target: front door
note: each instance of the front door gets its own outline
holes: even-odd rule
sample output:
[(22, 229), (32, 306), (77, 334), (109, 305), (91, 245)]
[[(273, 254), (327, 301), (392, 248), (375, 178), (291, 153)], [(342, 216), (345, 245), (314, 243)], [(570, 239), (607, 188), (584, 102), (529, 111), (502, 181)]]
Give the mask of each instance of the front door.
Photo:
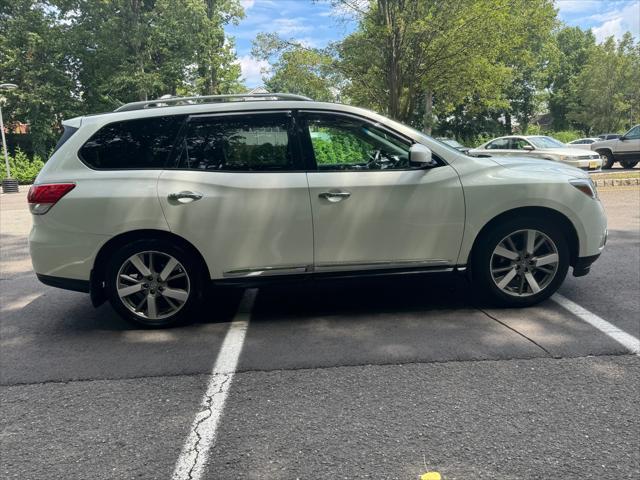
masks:
[(313, 261), (313, 242), (311, 212), (306, 174), (300, 163), (298, 144), (292, 140), (292, 121), (290, 112), (243, 113), (238, 115), (222, 114), (191, 116), (184, 127), (172, 167), (163, 171), (158, 182), (158, 193), (163, 210), (171, 231), (191, 242), (204, 256), (212, 278), (255, 277), (306, 272)]
[(303, 141), (312, 160), (311, 170), (308, 175), (314, 226), (314, 262), (316, 271), (385, 269), (421, 267), (443, 267), (455, 264), (462, 239), (465, 210), (461, 183), (454, 169), (442, 162), (440, 166), (428, 169), (415, 169), (410, 167), (408, 155), (411, 142), (380, 125), (375, 125), (358, 117), (328, 112), (305, 112)]

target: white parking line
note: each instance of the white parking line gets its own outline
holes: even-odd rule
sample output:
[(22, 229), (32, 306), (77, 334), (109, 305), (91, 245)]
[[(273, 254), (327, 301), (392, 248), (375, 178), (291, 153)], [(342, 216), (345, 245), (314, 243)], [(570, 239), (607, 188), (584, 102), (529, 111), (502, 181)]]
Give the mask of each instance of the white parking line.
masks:
[(248, 327), (250, 318), (250, 313), (257, 293), (256, 289), (246, 290), (224, 340), (212, 371), (210, 380), (205, 394), (201, 403), (201, 409), (196, 415), (173, 472), (172, 480), (199, 480), (205, 467), (210, 449), (215, 442), (217, 427), (222, 414), (229, 389), (233, 379)]
[(623, 331), (595, 314), (589, 311), (572, 301), (557, 293), (551, 297), (551, 299), (574, 315), (601, 331), (628, 349), (635, 354), (640, 354), (640, 339)]

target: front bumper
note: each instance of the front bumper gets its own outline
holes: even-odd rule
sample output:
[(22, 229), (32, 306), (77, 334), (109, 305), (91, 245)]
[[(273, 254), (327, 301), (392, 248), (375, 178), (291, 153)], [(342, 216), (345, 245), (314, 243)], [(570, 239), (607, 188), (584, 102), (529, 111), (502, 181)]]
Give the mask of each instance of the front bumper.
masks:
[(579, 277), (587, 275), (590, 271), (591, 265), (600, 257), (600, 253), (599, 254), (586, 257), (580, 257), (576, 259), (576, 263), (573, 267), (573, 277)]
[(601, 169), (603, 162), (602, 157), (598, 158), (587, 159), (573, 160), (567, 160), (560, 162), (586, 171), (597, 171)]

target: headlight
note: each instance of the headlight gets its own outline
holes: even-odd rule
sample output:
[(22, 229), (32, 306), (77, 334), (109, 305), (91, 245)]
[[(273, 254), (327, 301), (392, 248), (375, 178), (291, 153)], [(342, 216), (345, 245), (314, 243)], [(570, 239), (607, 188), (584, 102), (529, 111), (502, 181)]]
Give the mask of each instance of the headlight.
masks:
[(559, 155), (558, 158), (559, 161), (566, 161), (570, 159), (572, 157), (570, 157), (566, 155)]
[(595, 184), (592, 179), (574, 179), (569, 181), (570, 184), (579, 190), (593, 199), (598, 199), (597, 190)]

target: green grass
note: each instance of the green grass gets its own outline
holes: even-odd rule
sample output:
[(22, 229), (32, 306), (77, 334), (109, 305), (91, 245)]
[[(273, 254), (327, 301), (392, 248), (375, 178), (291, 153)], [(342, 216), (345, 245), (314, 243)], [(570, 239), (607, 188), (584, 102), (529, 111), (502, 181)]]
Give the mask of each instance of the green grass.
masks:
[(629, 178), (632, 179), (636, 178), (640, 178), (640, 171), (624, 171), (626, 172), (612, 173), (603, 173), (593, 174), (591, 177), (598, 180), (607, 179), (625, 179)]

